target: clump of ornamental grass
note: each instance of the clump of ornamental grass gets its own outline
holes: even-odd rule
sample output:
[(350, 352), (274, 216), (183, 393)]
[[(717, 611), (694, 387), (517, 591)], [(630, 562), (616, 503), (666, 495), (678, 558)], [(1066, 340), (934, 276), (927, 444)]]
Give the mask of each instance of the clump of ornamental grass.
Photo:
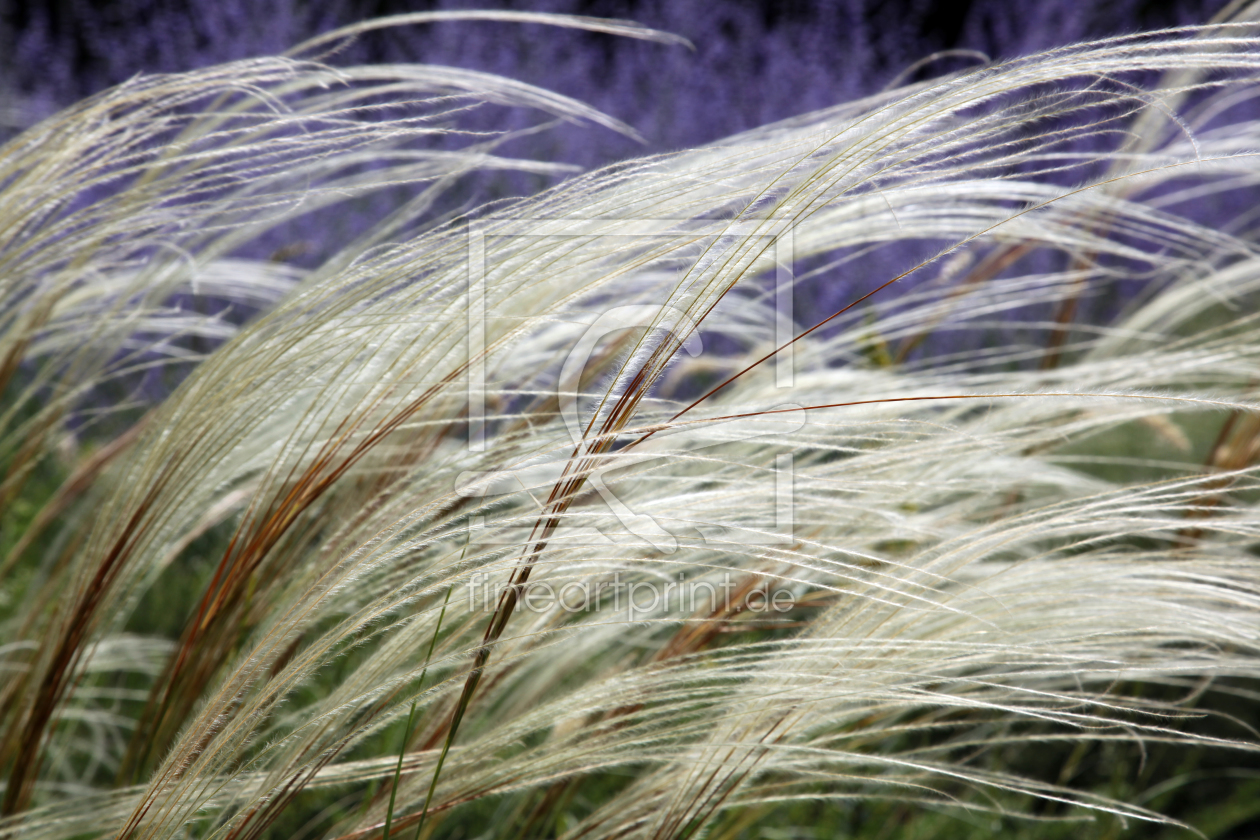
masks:
[[(294, 53), (175, 76), (139, 78), (41, 123), (0, 149), (0, 453), (3, 520), (2, 837), (737, 837), (797, 819), (843, 826), (879, 802), (982, 820), (1178, 822), (1145, 804), (1139, 760), (1130, 797), (1075, 778), (1086, 751), (1215, 750), (1237, 765), (1253, 761), (1260, 608), (1257, 493), (1260, 257), (1248, 198), (1255, 186), (1260, 43), (1242, 23), (1110, 39), (935, 79), (691, 149), (578, 175), (532, 198), (464, 208), (458, 179), (495, 168), (550, 173), (557, 167), (496, 154), (505, 139), (459, 129), (467, 109), (503, 105), (630, 130), (579, 103), (497, 77), (425, 66), (330, 67), (342, 30)], [(244, 256), (273, 231), (333, 219), (369, 190), (411, 188), (408, 204), (302, 267)], [(495, 16), (669, 40), (627, 23), (495, 12)], [(820, 312), (836, 279), (867, 291)], [(875, 252), (907, 264), (867, 278)], [(155, 389), (152, 372), (176, 368), (182, 381)]]

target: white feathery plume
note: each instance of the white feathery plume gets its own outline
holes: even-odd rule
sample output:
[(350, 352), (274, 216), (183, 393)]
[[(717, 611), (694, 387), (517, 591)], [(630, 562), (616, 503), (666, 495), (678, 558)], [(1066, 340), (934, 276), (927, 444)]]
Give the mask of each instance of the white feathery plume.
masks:
[[(1185, 201), (1254, 185), (1256, 124), (1230, 115), (1253, 97), (1260, 43), (1238, 25), (1110, 39), (935, 80), (688, 150), (577, 176), (547, 192), (401, 238), (371, 234), (304, 274), (231, 261), (232, 250), (281, 218), (374, 183), (342, 169), (375, 143), (396, 144), (437, 130), (430, 116), (368, 121), (356, 110), (382, 90), (452, 109), (447, 91), (601, 121), (585, 107), (490, 77), (422, 67), (339, 70), (275, 59), (136, 84), (61, 116), (0, 152), (0, 177), (17, 233), (0, 242), (7, 308), (0, 339), (56, 357), (46, 376), (72, 390), (109, 378), (169, 295), (195, 279), (269, 310), (238, 330), (178, 322), (221, 340), (95, 478), (74, 545), (14, 619), (0, 667), (19, 676), (3, 694), (5, 810), (0, 836), (260, 837), (305, 794), (358, 795), (316, 828), (326, 837), (360, 838), (413, 826), (481, 825), (492, 836), (689, 838), (807, 800), (885, 799), (1004, 812), (1037, 800), (1133, 820), (1169, 821), (1155, 810), (1001, 765), (1017, 743), (1158, 743), (1255, 753), (1255, 733), (1203, 734), (1187, 704), (1215, 680), (1256, 677), (1260, 626), (1256, 457), (1260, 332), (1254, 313), (1260, 257), (1246, 230), (1211, 227), (1178, 214)], [(882, 318), (861, 311), (783, 313), (814, 278), (791, 267), (827, 257), (851, 275), (874, 263), (850, 255), (900, 246), (930, 255), (903, 275), (860, 278)], [(178, 641), (139, 640), (125, 631), (147, 590), (207, 534), (219, 537)], [(506, 163), (475, 142), (468, 153), (390, 157), (380, 179), (443, 185), (450, 174)], [(1110, 320), (1075, 321), (1063, 314), (1126, 279), (1145, 289)], [(127, 672), (143, 691), (126, 726), (100, 711), (106, 674)], [(98, 150), (99, 173), (73, 166), (62, 149)], [(80, 210), (71, 201), (97, 183), (122, 185)], [(33, 198), (37, 180), (68, 202), (54, 212)], [(1142, 440), (1138, 455), (1112, 451), (1117, 437)], [(118, 96), (135, 116), (111, 127)], [(97, 306), (101, 328), (75, 340)], [(143, 129), (162, 152), (130, 143)], [(76, 123), (99, 133), (75, 147)]]

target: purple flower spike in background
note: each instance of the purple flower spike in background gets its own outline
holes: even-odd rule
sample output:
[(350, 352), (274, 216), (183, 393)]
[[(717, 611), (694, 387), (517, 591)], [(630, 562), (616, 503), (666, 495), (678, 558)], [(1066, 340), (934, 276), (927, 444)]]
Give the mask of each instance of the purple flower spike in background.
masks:
[(1084, 40), (1147, 29), (1207, 22), (1225, 4), (1208, 0), (1118, 0), (1102, 4), (1055, 0), (1024, 5), (994, 0), (931, 3), (922, 0), (809, 2), (729, 0), (559, 0), (522, 4), (388, 0), (243, 0), (203, 3), (180, 0), (60, 0), (46, 5), (7, 0), (0, 37), (6, 91), (30, 108), (16, 120), (22, 124), (140, 73), (178, 72), (241, 58), (280, 54), (309, 36), (371, 16), (415, 11), (503, 8), (631, 19), (690, 39), (696, 50), (620, 41), (607, 36), (492, 23), (445, 24), (377, 33), (350, 47), (340, 58), (350, 61), (420, 61), (498, 73), (578, 98), (635, 126), (648, 142), (643, 148), (614, 137), (567, 131), (551, 159), (594, 167), (625, 156), (695, 146), (777, 120), (875, 93), (925, 57), (954, 50), (902, 80), (912, 80), (975, 63), (982, 54), (998, 61)]
[[(905, 83), (1088, 39), (1146, 29), (1207, 22), (1224, 4), (1205, 0), (1123, 0), (1098, 4), (1058, 0), (1023, 5), (995, 0), (964, 2), (741, 2), (737, 0), (556, 0), (529, 4), (529, 10), (630, 19), (687, 38), (695, 48), (639, 42), (588, 32), (497, 22), (442, 23), (371, 32), (332, 57), (333, 62), (425, 62), (499, 74), (571, 96), (625, 122), (642, 140), (586, 124), (565, 124), (500, 145), (499, 153), (591, 169), (631, 157), (694, 147), (785, 118), (874, 94), (894, 83)], [(298, 42), (333, 27), (388, 13), (496, 8), (473, 0), (421, 3), (392, 0), (271, 0), (200, 3), (179, 0), (65, 1), (45, 6), (10, 2), (1, 27), (0, 119), (13, 131), (80, 98), (143, 73), (177, 72), (242, 58), (283, 53)], [(278, 254), (305, 266), (328, 254), (329, 243), (351, 239), (405, 198), (398, 190), (363, 199), (355, 216), (337, 215), (314, 224), (326, 231), (320, 243), (292, 228), (275, 230), (242, 252), (257, 259)], [(802, 321), (832, 309), (914, 264), (903, 247), (901, 254), (878, 254), (799, 291)], [(471, 179), (449, 209), (537, 191), (559, 176), (500, 172)], [(494, 132), (521, 130), (538, 124), (536, 117), (520, 109), (482, 109), (461, 119), (463, 130)], [(1212, 210), (1217, 216), (1201, 220), (1225, 226), (1240, 208), (1237, 201)]]

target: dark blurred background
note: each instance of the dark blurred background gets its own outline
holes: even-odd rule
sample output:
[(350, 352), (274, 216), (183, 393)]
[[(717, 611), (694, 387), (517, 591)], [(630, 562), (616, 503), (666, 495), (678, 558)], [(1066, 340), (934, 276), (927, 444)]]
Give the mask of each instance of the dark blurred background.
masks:
[[(448, 23), (376, 33), (353, 45), (338, 61), (420, 61), (497, 72), (581, 99), (631, 124), (647, 139), (646, 147), (604, 129), (565, 130), (552, 138), (548, 156), (589, 167), (632, 155), (691, 146), (761, 124), (875, 92), (923, 57), (945, 50), (973, 50), (999, 60), (1077, 41), (1157, 28), (1205, 22), (1225, 5), (1224, 0), (1036, 0), (627, 0), (536, 0), (520, 3), (461, 0), (0, 0), (0, 130), (10, 134), (74, 101), (140, 73), (176, 72), (239, 58), (279, 53), (311, 35), (368, 17), (432, 9), (504, 8), (626, 18), (688, 37), (696, 51), (574, 31), (495, 23)], [(978, 57), (946, 56), (919, 69), (916, 76), (932, 75), (978, 61)]]

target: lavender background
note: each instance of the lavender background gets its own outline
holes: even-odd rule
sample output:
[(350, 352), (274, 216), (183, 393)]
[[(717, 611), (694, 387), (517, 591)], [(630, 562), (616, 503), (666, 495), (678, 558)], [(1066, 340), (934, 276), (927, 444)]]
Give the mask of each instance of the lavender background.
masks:
[[(1080, 40), (1165, 26), (1206, 22), (1225, 0), (1040, 0), (1031, 3), (1006, 0), (532, 0), (521, 3), (479, 0), (0, 0), (0, 120), (8, 130), (23, 127), (82, 97), (144, 72), (175, 72), (239, 58), (279, 53), (312, 34), (371, 16), (429, 9), (508, 8), (628, 18), (690, 38), (696, 51), (547, 27), (483, 23), (450, 23), (371, 34), (342, 57), (347, 61), (420, 61), (497, 72), (579, 98), (635, 126), (648, 141), (645, 147), (603, 129), (572, 128), (553, 136), (552, 158), (590, 166), (633, 155), (695, 145), (761, 124), (877, 91), (913, 62), (942, 49), (969, 49), (1002, 59)], [(948, 58), (922, 71), (933, 73), (959, 65)]]
[[(696, 50), (542, 26), (480, 22), (449, 23), (372, 32), (337, 57), (337, 62), (412, 61), (451, 65), (503, 74), (581, 99), (638, 129), (645, 144), (594, 125), (567, 125), (503, 148), (504, 152), (592, 168), (632, 156), (698, 145), (752, 127), (879, 91), (919, 59), (942, 50), (976, 50), (998, 60), (1073, 42), (1160, 27), (1207, 22), (1226, 0), (967, 0), (532, 0), (520, 4), (489, 0), (7, 0), (0, 0), (0, 137), (13, 133), (83, 97), (142, 73), (174, 72), (256, 55), (276, 54), (319, 32), (376, 15), (433, 9), (507, 8), (627, 18), (689, 38)], [(904, 242), (864, 258), (798, 292), (797, 317), (806, 327), (933, 251), (935, 244)], [(353, 214), (333, 213), (306, 225), (329, 243), (346, 240), (402, 199), (395, 193), (360, 203)], [(283, 227), (249, 245), (247, 256), (285, 254), (292, 263), (314, 265), (333, 246), (312, 242)], [(550, 182), (541, 175), (500, 175), (473, 181), (451, 200), (455, 205), (537, 190)], [(1045, 335), (984, 336), (962, 326), (956, 333), (933, 336), (916, 355), (920, 358), (974, 347), (976, 341), (1029, 341), (1042, 346)], [(538, 116), (503, 108), (475, 112), (470, 128), (501, 129), (535, 124)], [(1139, 288), (1133, 284), (1112, 290), (1106, 300), (1084, 303), (1079, 317), (1105, 317)], [(922, 79), (975, 60), (948, 56), (908, 76)], [(1010, 270), (1053, 270), (1056, 257), (1042, 254)], [(890, 289), (875, 304), (895, 308), (896, 292)]]

